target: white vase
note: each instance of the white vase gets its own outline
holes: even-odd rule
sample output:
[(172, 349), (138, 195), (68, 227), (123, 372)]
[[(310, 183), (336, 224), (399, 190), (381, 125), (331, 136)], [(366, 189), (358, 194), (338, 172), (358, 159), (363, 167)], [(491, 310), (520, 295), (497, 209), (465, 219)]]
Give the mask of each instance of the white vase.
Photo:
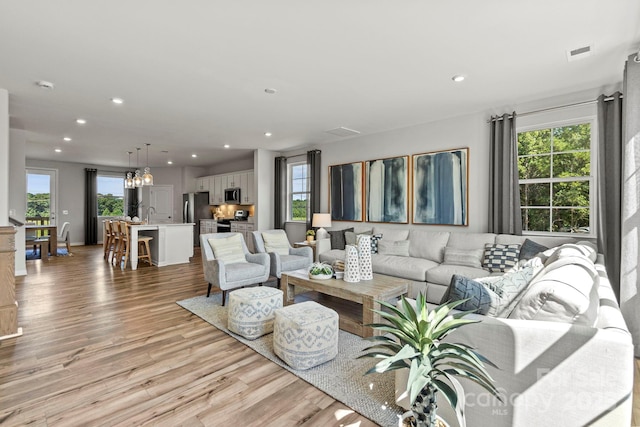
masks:
[(346, 282), (355, 283), (360, 282), (360, 272), (358, 251), (356, 246), (352, 245), (346, 245), (345, 250), (345, 271), (343, 280)]
[(373, 280), (372, 265), (371, 242), (371, 236), (367, 235), (359, 235), (357, 239), (358, 250), (359, 254), (360, 276), (360, 280)]

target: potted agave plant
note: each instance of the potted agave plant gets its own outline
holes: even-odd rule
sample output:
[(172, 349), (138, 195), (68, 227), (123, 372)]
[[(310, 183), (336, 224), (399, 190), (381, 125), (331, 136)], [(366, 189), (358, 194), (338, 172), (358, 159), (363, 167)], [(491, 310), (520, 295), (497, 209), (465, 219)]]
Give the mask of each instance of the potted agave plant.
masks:
[(403, 297), (399, 308), (385, 302), (380, 302), (388, 311), (375, 311), (389, 323), (369, 325), (386, 334), (366, 338), (377, 344), (365, 349), (368, 353), (359, 357), (370, 357), (382, 359), (366, 373), (378, 373), (407, 368), (409, 373), (406, 391), (409, 396), (413, 418), (411, 424), (418, 427), (444, 425), (436, 415), (436, 398), (439, 392), (456, 412), (460, 426), (465, 426), (464, 413), (464, 392), (462, 386), (456, 377), (466, 378), (480, 385), (501, 401), (498, 391), (484, 365), (496, 366), (468, 345), (461, 343), (443, 342), (445, 337), (464, 325), (479, 322), (478, 320), (464, 319), (468, 312), (460, 312), (452, 313), (452, 310), (467, 300), (456, 301), (443, 304), (429, 311), (424, 297), (420, 294), (417, 299), (415, 308)]

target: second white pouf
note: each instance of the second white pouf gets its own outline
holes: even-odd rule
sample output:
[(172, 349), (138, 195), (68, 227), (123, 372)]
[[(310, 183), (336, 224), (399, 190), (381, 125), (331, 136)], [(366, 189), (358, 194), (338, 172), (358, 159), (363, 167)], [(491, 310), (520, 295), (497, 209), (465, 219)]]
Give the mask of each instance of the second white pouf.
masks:
[(311, 368), (333, 359), (338, 354), (339, 318), (337, 312), (312, 301), (292, 305), (276, 310), (275, 317), (273, 341), (275, 354), (291, 367), (295, 369), (304, 370)]
[(283, 291), (278, 289), (269, 287), (251, 287), (238, 289), (229, 293), (228, 324), (229, 330), (248, 339), (255, 339), (261, 336), (273, 332), (274, 312), (283, 306)]

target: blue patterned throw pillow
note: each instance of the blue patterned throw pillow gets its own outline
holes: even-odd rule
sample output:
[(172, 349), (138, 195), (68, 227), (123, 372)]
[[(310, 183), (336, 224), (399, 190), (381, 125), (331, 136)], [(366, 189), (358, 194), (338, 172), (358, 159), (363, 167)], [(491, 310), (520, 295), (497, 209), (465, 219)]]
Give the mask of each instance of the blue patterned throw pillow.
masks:
[(382, 238), (382, 234), (375, 234), (371, 236), (371, 253), (373, 254), (377, 254), (378, 252), (378, 241)]
[(515, 266), (519, 260), (520, 244), (514, 244), (506, 245), (500, 244), (486, 244), (482, 266), (485, 269), (491, 272), (504, 272)]
[(444, 297), (443, 302), (450, 301), (454, 301), (466, 299), (469, 300), (455, 308), (464, 311), (470, 311), (476, 313), (485, 315), (489, 313), (491, 307), (496, 305), (496, 301), (499, 300), (499, 296), (494, 292), (482, 283), (466, 277), (458, 275), (453, 275), (451, 281), (447, 295)]

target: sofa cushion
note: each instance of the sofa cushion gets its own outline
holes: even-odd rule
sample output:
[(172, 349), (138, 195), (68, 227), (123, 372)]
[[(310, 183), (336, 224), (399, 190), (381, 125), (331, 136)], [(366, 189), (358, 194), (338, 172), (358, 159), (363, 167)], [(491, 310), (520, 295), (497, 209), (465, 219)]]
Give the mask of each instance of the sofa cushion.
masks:
[(437, 232), (415, 229), (411, 229), (409, 235), (410, 246), (409, 249), (409, 253), (411, 257), (427, 259), (438, 263), (442, 263), (444, 259), (444, 247), (446, 246), (450, 236), (450, 232)]
[(519, 259), (520, 245), (516, 244), (509, 245), (495, 244), (485, 244), (484, 257), (482, 263), (482, 267), (492, 272), (504, 272), (516, 265)]
[(349, 231), (350, 232), (354, 231), (353, 227), (346, 229), (340, 230), (336, 230), (328, 231), (330, 237), (331, 245), (331, 249), (345, 249), (345, 243), (346, 245), (345, 236), (345, 232)]
[(277, 233), (263, 232), (262, 237), (264, 242), (265, 252), (273, 252), (277, 253), (281, 255), (288, 255), (290, 246), (288, 239), (285, 233), (281, 232)]
[(367, 229), (369, 230), (357, 231), (345, 231), (345, 243), (348, 245), (356, 245), (357, 241), (357, 236), (364, 234), (369, 235), (373, 234), (372, 233), (372, 229)]
[(393, 240), (397, 241), (400, 240), (407, 240), (409, 235), (409, 231), (407, 228), (401, 229), (392, 228), (374, 227), (372, 232), (375, 234), (382, 234), (384, 239)]
[(409, 240), (391, 241), (393, 240), (380, 239), (378, 242), (378, 253), (382, 255), (391, 255), (407, 257), (409, 256)]
[(581, 256), (566, 256), (546, 265), (538, 277), (534, 280), (510, 314), (508, 318), (532, 320), (541, 320), (571, 323), (593, 326), (597, 320), (599, 301), (597, 289), (599, 280), (597, 272), (593, 264), (588, 258)]
[(570, 256), (575, 256), (587, 258), (593, 263), (595, 263), (597, 256), (595, 245), (590, 242), (583, 241), (573, 244), (565, 244), (556, 248), (546, 261), (545, 264), (549, 264), (556, 261), (558, 259)]
[(529, 239), (525, 239), (520, 248), (519, 257), (520, 260), (528, 260), (532, 258), (538, 254), (538, 253), (543, 252), (549, 248), (543, 245), (537, 243)]
[(438, 265), (432, 261), (418, 258), (377, 254), (372, 256), (373, 270), (376, 273), (423, 282), (426, 280), (427, 272)]
[[(489, 276), (489, 274), (486, 269), (464, 266), (444, 264), (436, 265), (435, 267), (427, 271), (427, 282), (445, 286), (449, 286), (451, 279), (454, 274), (458, 274), (472, 279)], [(490, 273), (495, 275), (502, 274), (500, 273)]]
[(482, 268), (482, 261), (484, 253), (484, 249), (462, 249), (447, 247), (445, 247), (444, 254), (444, 264), (467, 266), (471, 267)]
[(477, 233), (455, 232), (451, 233), (446, 246), (449, 247), (465, 249), (479, 249), (484, 248), (486, 244), (495, 244), (496, 235), (492, 233)]
[(227, 264), (234, 263), (247, 263), (242, 242), (242, 236), (239, 234), (235, 234), (230, 237), (224, 238), (212, 238), (208, 239), (209, 244), (211, 247), (214, 254), (215, 258)]
[(373, 254), (377, 254), (378, 252), (378, 242), (383, 238), (383, 234), (375, 234), (371, 236), (371, 253)]

